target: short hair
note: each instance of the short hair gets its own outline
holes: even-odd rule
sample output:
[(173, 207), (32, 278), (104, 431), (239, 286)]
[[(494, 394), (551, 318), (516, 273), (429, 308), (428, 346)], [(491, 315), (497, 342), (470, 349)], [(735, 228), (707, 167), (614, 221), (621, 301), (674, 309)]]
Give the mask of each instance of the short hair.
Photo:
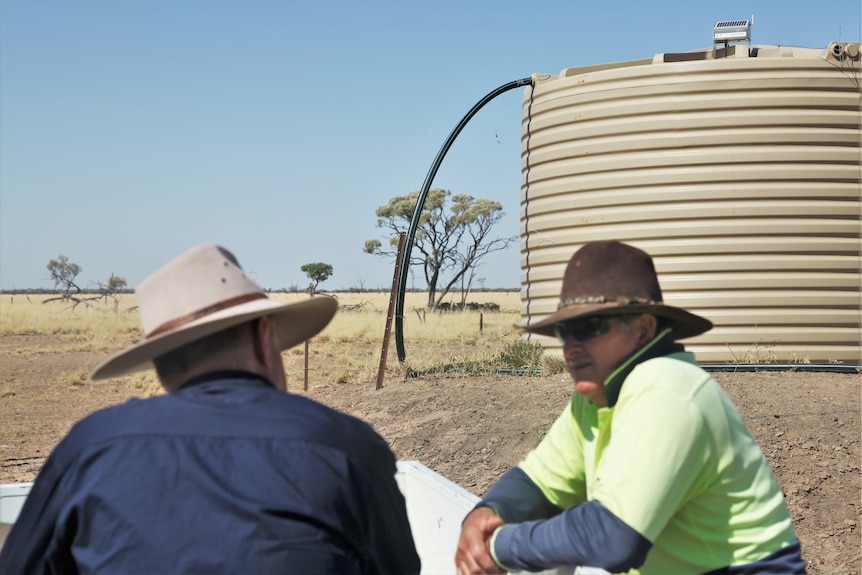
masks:
[(611, 316), (614, 320), (625, 326), (631, 326), (635, 320), (645, 314), (642, 313), (637, 313), (633, 314), (623, 314)]
[[(673, 322), (663, 317), (653, 314), (649, 314), (647, 311), (642, 313), (632, 314), (625, 314), (614, 316), (621, 324), (628, 327), (632, 325), (636, 319), (645, 314), (652, 315), (656, 318), (656, 336), (666, 329), (674, 327)], [(669, 337), (673, 338), (673, 332), (672, 330)]]
[(227, 352), (250, 341), (256, 321), (239, 324), (193, 341), (153, 359), (156, 371), (162, 383), (174, 382), (182, 377), (197, 364), (212, 357), (222, 355)]

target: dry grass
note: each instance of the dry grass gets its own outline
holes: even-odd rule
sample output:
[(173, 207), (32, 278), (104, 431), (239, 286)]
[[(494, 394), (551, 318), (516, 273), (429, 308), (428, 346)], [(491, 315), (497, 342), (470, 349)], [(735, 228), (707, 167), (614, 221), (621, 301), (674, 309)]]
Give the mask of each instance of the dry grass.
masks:
[[(397, 359), (394, 320), (391, 326), (390, 344), (386, 362), (387, 378), (404, 376), (410, 370), (434, 369), (450, 365), (494, 365), (503, 350), (519, 341), (519, 334), (513, 325), (519, 322), (520, 301), (518, 292), (472, 292), (467, 299), (482, 304), (492, 302), (500, 306), (500, 311), (430, 312), (424, 308), (427, 297), (424, 293), (406, 294), (404, 309), (404, 341), (407, 358), (403, 366)], [(92, 302), (92, 306), (79, 305), (75, 307), (63, 302), (44, 302), (49, 296), (1, 294), (0, 299), (0, 335), (44, 334), (53, 336), (50, 350), (42, 342), (38, 348), (27, 347), (25, 343), (14, 349), (4, 348), (3, 353), (29, 354), (73, 352), (113, 352), (124, 348), (142, 336), (134, 295), (125, 295), (117, 302)], [(312, 385), (363, 383), (376, 383), (389, 304), (389, 293), (335, 293), (341, 309), (326, 329), (308, 343), (308, 347), (301, 345), (284, 352), (285, 368), (292, 388), (304, 385), (306, 374)], [(130, 377), (136, 395), (158, 393), (158, 385), (153, 374), (136, 374)], [(66, 389), (78, 389), (86, 383), (86, 372), (82, 369), (68, 375), (65, 385)], [(308, 297), (303, 294), (271, 294), (272, 298), (281, 301), (295, 301)]]
[(54, 296), (42, 295), (17, 295), (1, 294), (0, 299), (0, 335), (42, 334), (55, 336), (57, 349), (40, 348), (31, 352), (42, 352), (109, 351), (119, 349), (131, 339), (142, 335), (133, 295), (120, 296), (119, 300), (98, 301), (85, 305), (72, 306), (69, 302), (44, 302)]
[[(404, 309), (404, 344), (407, 360), (401, 366), (397, 357), (394, 320), (391, 324), (390, 341), (386, 365), (387, 377), (403, 377), (410, 370), (422, 370), (448, 365), (492, 361), (504, 347), (518, 340), (518, 333), (513, 324), (518, 323), (520, 301), (518, 292), (483, 292), (469, 295), (468, 301), (480, 303), (495, 302), (501, 307), (499, 312), (468, 311), (451, 313), (439, 313), (425, 310), (426, 293), (406, 294)], [(376, 382), (389, 305), (389, 293), (338, 293), (339, 312), (327, 328), (309, 343), (309, 380), (340, 384)], [(303, 385), (306, 377), (304, 345), (285, 352), (285, 368), (292, 386)], [(305, 296), (289, 294), (275, 294), (274, 298), (287, 301)]]

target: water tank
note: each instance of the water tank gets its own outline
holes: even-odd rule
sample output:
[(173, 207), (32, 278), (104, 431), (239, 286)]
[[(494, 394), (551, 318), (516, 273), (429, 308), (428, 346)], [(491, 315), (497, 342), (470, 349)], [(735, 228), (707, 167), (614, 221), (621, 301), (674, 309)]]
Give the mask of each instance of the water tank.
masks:
[[(862, 303), (860, 189), (862, 185), (862, 122), (859, 43), (833, 43), (824, 49), (744, 45), (657, 56), (648, 59), (568, 69), (557, 75), (536, 74), (524, 94), (522, 123), (521, 266), (521, 316), (524, 323), (538, 320), (556, 310), (565, 265), (572, 254), (586, 242), (613, 238), (642, 248), (653, 256), (666, 302), (712, 319), (714, 330), (683, 342), (704, 363), (859, 364), (862, 356)], [(560, 351), (558, 343), (535, 335), (547, 349)]]

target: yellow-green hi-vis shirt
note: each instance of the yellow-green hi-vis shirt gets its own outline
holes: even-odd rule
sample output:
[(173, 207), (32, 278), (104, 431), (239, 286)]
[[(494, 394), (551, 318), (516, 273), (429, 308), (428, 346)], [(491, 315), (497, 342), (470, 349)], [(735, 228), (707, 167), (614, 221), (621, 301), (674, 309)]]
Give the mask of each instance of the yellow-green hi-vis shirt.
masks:
[(577, 393), (537, 448), (518, 465), (553, 504), (563, 509), (595, 500), (653, 544), (641, 569), (632, 573), (664, 575), (707, 572), (724, 567), (753, 563), (797, 540), (781, 489), (759, 446), (755, 443), (735, 407), (714, 379), (695, 364), (693, 355), (685, 351), (644, 361), (630, 372), (613, 407), (599, 408)]

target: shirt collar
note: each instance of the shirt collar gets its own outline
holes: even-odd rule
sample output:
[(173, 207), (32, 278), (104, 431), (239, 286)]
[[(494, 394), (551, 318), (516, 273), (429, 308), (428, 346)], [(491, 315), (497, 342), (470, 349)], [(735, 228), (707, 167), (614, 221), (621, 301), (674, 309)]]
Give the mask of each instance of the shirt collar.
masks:
[(248, 382), (253, 382), (263, 383), (271, 387), (275, 386), (265, 378), (259, 375), (250, 372), (239, 370), (220, 370), (206, 373), (193, 377), (181, 385), (176, 391), (184, 390), (206, 383), (214, 381), (237, 380), (244, 380)]
[(671, 328), (667, 328), (660, 333), (652, 340), (637, 351), (613, 372), (608, 377), (604, 383), (608, 407), (613, 407), (617, 402), (623, 383), (633, 369), (638, 365), (650, 359), (666, 356), (677, 352), (684, 351), (684, 346), (673, 341), (670, 337)]

